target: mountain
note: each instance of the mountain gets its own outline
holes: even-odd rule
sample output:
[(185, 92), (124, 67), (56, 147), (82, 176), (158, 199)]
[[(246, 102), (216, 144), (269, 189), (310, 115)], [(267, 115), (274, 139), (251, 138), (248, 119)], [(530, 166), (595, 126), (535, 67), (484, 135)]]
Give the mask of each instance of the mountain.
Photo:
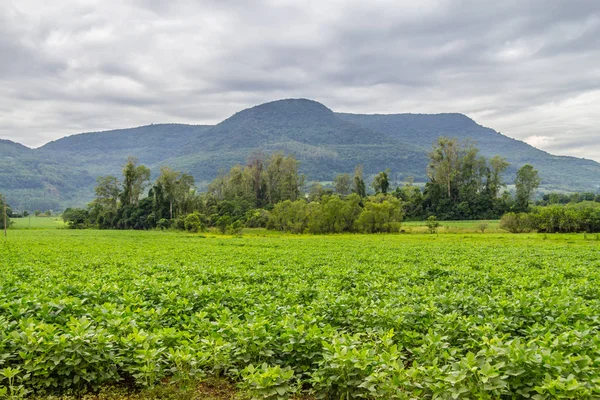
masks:
[(337, 113), (339, 117), (345, 120), (375, 131), (381, 132), (400, 142), (409, 142), (425, 149), (430, 150), (439, 136), (455, 137), (463, 141), (470, 140), (480, 149), (480, 153), (488, 158), (498, 154), (504, 157), (512, 164), (508, 170), (508, 180), (512, 181), (519, 167), (527, 163), (534, 165), (540, 172), (543, 186), (548, 189), (596, 190), (600, 185), (600, 164), (594, 161), (572, 157), (551, 155), (524, 142), (504, 136), (492, 129), (484, 127), (462, 114), (412, 114), (368, 115)]
[(250, 154), (257, 152), (268, 153), (278, 151), (295, 154), (300, 161), (301, 169), (311, 180), (331, 180), (337, 173), (352, 172), (357, 164), (364, 164), (365, 172), (369, 174), (378, 172), (382, 165), (391, 165), (408, 174), (423, 174), (420, 167), (426, 159), (426, 151), (408, 143), (401, 143), (379, 132), (367, 129), (339, 118), (335, 113), (320, 103), (304, 99), (292, 99), (271, 102), (241, 111), (192, 139), (181, 151), (179, 156), (166, 160), (166, 164), (191, 172), (195, 177), (213, 177), (218, 168), (228, 168), (237, 163), (244, 163)]
[(26, 208), (31, 210), (40, 209), (62, 209), (65, 204), (82, 201), (77, 195), (87, 192), (86, 199), (92, 194), (92, 185), (95, 178), (87, 171), (64, 159), (59, 155), (51, 154), (43, 156), (40, 152), (10, 141), (0, 140), (0, 192), (8, 197), (9, 203), (17, 209)]
[(162, 161), (177, 154), (189, 141), (211, 127), (200, 125), (168, 124), (155, 124), (147, 126), (99, 132), (86, 133), (69, 136), (50, 142), (38, 149), (40, 154), (53, 155), (60, 154), (95, 175), (120, 174), (122, 166), (129, 156), (135, 156), (142, 164), (153, 166)]
[(134, 156), (151, 169), (155, 178), (163, 164), (194, 175), (201, 190), (215, 177), (219, 169), (245, 162), (252, 153), (282, 151), (295, 154), (308, 180), (330, 181), (337, 173), (352, 172), (356, 164), (363, 164), (367, 177), (390, 167), (399, 181), (411, 175), (418, 181), (426, 180), (427, 153), (440, 135), (475, 141), (484, 156), (499, 154), (513, 163), (506, 179), (512, 181), (515, 170), (527, 162), (539, 169), (544, 189), (595, 190), (600, 186), (600, 164), (589, 160), (552, 155), (480, 125), (462, 114), (413, 114), (369, 115), (336, 113), (320, 103), (305, 99), (289, 99), (271, 102), (243, 110), (214, 126), (173, 124), (159, 124), (126, 129), (78, 134), (56, 140), (34, 150), (10, 141), (0, 140), (0, 190), (15, 208), (59, 210), (68, 206), (82, 206), (92, 199), (96, 176), (109, 175), (119, 176), (128, 156)]

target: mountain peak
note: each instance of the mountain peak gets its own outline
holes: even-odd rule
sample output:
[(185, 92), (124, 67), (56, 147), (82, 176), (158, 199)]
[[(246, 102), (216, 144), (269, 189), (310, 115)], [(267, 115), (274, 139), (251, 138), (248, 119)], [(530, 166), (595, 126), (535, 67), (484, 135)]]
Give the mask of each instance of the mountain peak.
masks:
[(330, 123), (337, 119), (333, 111), (317, 101), (301, 98), (292, 98), (273, 101), (262, 104), (240, 111), (216, 126), (247, 119), (258, 121), (267, 120), (271, 123), (281, 124), (287, 126), (298, 124), (317, 124)]

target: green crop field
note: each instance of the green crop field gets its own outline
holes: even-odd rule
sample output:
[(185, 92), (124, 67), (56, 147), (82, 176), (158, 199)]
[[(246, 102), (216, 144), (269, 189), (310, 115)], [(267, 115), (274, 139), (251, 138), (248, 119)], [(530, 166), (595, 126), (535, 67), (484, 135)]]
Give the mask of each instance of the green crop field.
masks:
[(12, 226), (13, 229), (43, 229), (64, 228), (65, 224), (61, 217), (53, 216), (49, 217), (35, 216), (20, 218), (13, 218), (12, 221), (13, 225)]
[[(600, 395), (600, 243), (593, 235), (428, 234), (307, 236), (276, 235), (235, 237), (191, 235), (169, 232), (66, 230), (13, 230), (0, 244), (0, 390), (19, 399), (26, 389), (36, 396), (102, 390), (115, 383), (125, 390), (176, 388), (183, 398), (232, 398), (283, 399), (287, 398), (474, 399), (599, 399)], [(221, 397), (204, 394), (202, 383), (217, 379), (230, 385)]]

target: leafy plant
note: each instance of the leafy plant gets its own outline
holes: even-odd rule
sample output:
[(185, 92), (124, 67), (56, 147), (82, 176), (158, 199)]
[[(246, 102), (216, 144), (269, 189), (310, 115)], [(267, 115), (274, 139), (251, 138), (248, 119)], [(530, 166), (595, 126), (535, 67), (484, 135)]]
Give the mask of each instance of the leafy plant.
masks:
[(241, 371), (241, 375), (243, 379), (241, 386), (244, 389), (251, 395), (253, 399), (278, 400), (285, 400), (290, 398), (290, 396), (297, 392), (297, 386), (293, 383), (294, 372), (290, 367), (282, 368), (279, 366), (268, 366), (265, 362), (257, 368), (251, 364)]

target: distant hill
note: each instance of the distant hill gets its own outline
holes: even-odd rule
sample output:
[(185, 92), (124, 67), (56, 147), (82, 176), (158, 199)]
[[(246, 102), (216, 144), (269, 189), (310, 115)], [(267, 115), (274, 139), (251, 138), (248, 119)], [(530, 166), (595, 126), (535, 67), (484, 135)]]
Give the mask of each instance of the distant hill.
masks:
[(220, 168), (227, 169), (236, 163), (243, 163), (252, 153), (282, 151), (295, 154), (301, 162), (301, 170), (309, 180), (329, 181), (339, 172), (352, 172), (356, 164), (364, 164), (366, 174), (371, 175), (390, 167), (399, 181), (411, 175), (423, 182), (426, 178), (427, 153), (440, 135), (473, 140), (486, 157), (498, 154), (507, 158), (512, 164), (506, 180), (512, 181), (515, 170), (525, 163), (531, 163), (540, 171), (544, 188), (567, 190), (597, 190), (600, 185), (600, 164), (590, 160), (555, 156), (481, 126), (463, 114), (415, 114), (369, 115), (335, 113), (324, 105), (307, 99), (290, 99), (271, 102), (243, 110), (214, 126), (173, 124), (159, 124), (133, 128), (73, 135), (49, 143), (38, 149), (31, 149), (10, 141), (0, 140), (0, 190), (16, 208), (59, 210), (67, 206), (82, 206), (91, 200), (96, 177), (110, 174), (118, 176), (128, 156), (135, 156), (157, 175), (161, 166), (166, 165), (193, 174), (200, 188), (204, 188), (216, 175)]
[(69, 136), (48, 143), (37, 150), (40, 153), (52, 155), (60, 154), (69, 158), (95, 175), (110, 174), (120, 174), (121, 168), (128, 156), (136, 156), (141, 163), (148, 165), (154, 165), (177, 154), (192, 139), (212, 126), (175, 124), (154, 124), (148, 126), (99, 132), (86, 133)]
[(87, 171), (56, 154), (43, 155), (39, 152), (16, 143), (0, 139), (0, 193), (6, 195), (11, 205), (16, 209), (44, 210), (49, 209), (59, 210), (63, 208), (65, 204), (78, 203), (85, 200), (77, 196), (87, 193), (84, 197), (89, 199), (95, 178)]

